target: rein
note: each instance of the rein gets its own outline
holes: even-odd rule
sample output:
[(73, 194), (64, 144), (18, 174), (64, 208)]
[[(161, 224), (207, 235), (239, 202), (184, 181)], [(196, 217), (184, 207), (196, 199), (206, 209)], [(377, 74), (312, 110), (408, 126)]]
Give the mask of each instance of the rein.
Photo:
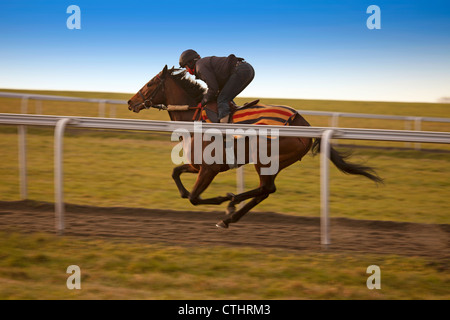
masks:
[[(200, 121), (201, 119), (201, 115), (203, 108), (202, 104), (199, 104), (199, 105), (191, 109), (196, 109), (196, 110), (193, 116), (192, 120), (195, 121)], [(196, 119), (197, 117), (197, 113), (198, 115), (198, 119)]]

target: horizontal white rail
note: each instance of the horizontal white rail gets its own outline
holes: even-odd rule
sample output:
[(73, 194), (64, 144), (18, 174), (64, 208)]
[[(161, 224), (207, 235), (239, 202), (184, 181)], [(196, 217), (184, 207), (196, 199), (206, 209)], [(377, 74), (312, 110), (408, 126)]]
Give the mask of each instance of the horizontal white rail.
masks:
[(379, 114), (357, 113), (336, 112), (326, 111), (302, 110), (296, 110), (303, 115), (329, 116), (342, 117), (360, 118), (377, 119), (394, 120), (398, 120), (415, 121), (417, 120), (433, 122), (441, 122), (450, 123), (450, 118), (437, 117), (415, 116), (407, 116), (393, 115)]
[[(396, 120), (413, 121), (441, 122), (450, 123), (450, 118), (433, 117), (411, 116), (390, 115), (378, 114), (356, 113), (337, 112), (327, 111), (303, 110), (296, 110), (303, 115), (307, 115), (326, 116), (334, 118), (334, 126), (337, 126), (336, 119), (340, 117), (349, 117), (358, 118), (377, 119)], [(0, 97), (17, 98), (25, 99), (42, 100), (84, 102), (102, 103), (124, 105), (128, 103), (124, 100), (104, 99), (72, 97), (47, 95), (20, 93), (0, 92)]]
[[(28, 125), (37, 126), (55, 126), (55, 148), (54, 152), (55, 166), (55, 204), (56, 226), (57, 232), (62, 233), (64, 229), (63, 176), (63, 134), (66, 126), (83, 128), (129, 130), (146, 131), (172, 132), (177, 129), (185, 129), (191, 132), (204, 132), (209, 129), (213, 128), (226, 134), (228, 129), (243, 129), (246, 135), (256, 134), (261, 130), (277, 130), (280, 136), (294, 136), (301, 137), (322, 138), (321, 148), (322, 153), (321, 160), (321, 243), (326, 246), (330, 245), (329, 232), (329, 201), (328, 197), (329, 189), (328, 164), (327, 158), (330, 146), (329, 142), (332, 138), (349, 139), (419, 142), (438, 143), (450, 143), (450, 132), (405, 131), (395, 130), (367, 129), (314, 127), (291, 127), (224, 124), (212, 124), (202, 123), (201, 128), (198, 123), (188, 122), (176, 122), (145, 120), (77, 117), (48, 116), (42, 115), (12, 114), (1, 113), (0, 118), (0, 125), (19, 125), (19, 151), (20, 181), (27, 181), (22, 175), (26, 175), (25, 160), (26, 156), (25, 131), (23, 127)], [(21, 186), (21, 190), (26, 190), (26, 186)], [(267, 133), (274, 135), (273, 131)]]
[(46, 100), (57, 101), (80, 102), (85, 102), (100, 103), (100, 102), (112, 104), (127, 104), (126, 101), (121, 100), (107, 99), (90, 98), (72, 97), (63, 96), (47, 95), (34, 94), (20, 93), (0, 92), (0, 97), (11, 98), (15, 98), (35, 100)]
[[(72, 127), (102, 129), (149, 131), (172, 132), (177, 129), (185, 129), (191, 132), (198, 132), (200, 127), (193, 122), (177, 122), (150, 120), (118, 119), (114, 118), (82, 117), (74, 117), (19, 114), (0, 113), (0, 124), (44, 126), (55, 126), (58, 121), (65, 118), (71, 119), (68, 126)], [(349, 128), (333, 128), (333, 138), (338, 139), (365, 140), (392, 141), (420, 142), (431, 143), (450, 143), (450, 132), (415, 131), (399, 130), (369, 129)], [(258, 134), (258, 130), (278, 130), (280, 136), (292, 136), (317, 138), (321, 137), (324, 131), (330, 129), (329, 127), (268, 126), (226, 124), (201, 123), (201, 132), (212, 128), (220, 130), (224, 135), (227, 129), (242, 129), (250, 136), (252, 130), (257, 131), (253, 134)]]

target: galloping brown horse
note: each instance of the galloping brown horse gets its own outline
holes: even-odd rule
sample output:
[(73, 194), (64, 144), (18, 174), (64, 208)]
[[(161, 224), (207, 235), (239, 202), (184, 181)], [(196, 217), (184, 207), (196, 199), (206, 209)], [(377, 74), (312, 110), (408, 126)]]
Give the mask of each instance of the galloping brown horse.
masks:
[[(260, 161), (253, 161), (260, 180), (259, 187), (255, 189), (235, 195), (230, 193), (226, 195), (207, 199), (203, 199), (199, 196), (205, 191), (218, 173), (228, 170), (232, 167), (238, 167), (244, 163), (240, 163), (235, 166), (231, 166), (225, 161), (211, 164), (204, 161), (196, 165), (191, 159), (190, 163), (181, 165), (174, 168), (172, 175), (182, 197), (188, 198), (193, 205), (208, 204), (220, 204), (226, 201), (230, 201), (227, 208), (228, 217), (215, 225), (226, 229), (230, 223), (235, 223), (250, 210), (270, 195), (276, 191), (275, 178), (280, 171), (298, 161), (312, 149), (314, 154), (320, 151), (320, 139), (315, 139), (300, 137), (278, 137), (278, 170), (272, 174), (261, 174), (262, 169), (271, 166)], [(139, 90), (128, 102), (128, 109), (136, 113), (145, 108), (155, 108), (168, 110), (171, 121), (191, 121), (200, 120), (201, 112), (198, 105), (202, 98), (205, 89), (196, 82), (186, 77), (186, 72), (179, 69), (168, 69), (166, 64), (163, 70)], [(346, 162), (346, 156), (331, 148), (330, 153), (330, 160), (344, 173), (364, 176), (376, 182), (382, 182), (372, 168), (357, 164)], [(181, 182), (180, 175), (185, 172), (198, 173), (197, 179), (191, 192), (186, 189)], [(296, 111), (288, 124), (292, 126), (311, 126), (308, 122)], [(245, 164), (250, 162), (249, 147), (246, 143), (245, 152)], [(236, 205), (248, 199), (252, 199), (238, 210), (234, 210)], [(202, 140), (202, 151), (212, 142)], [(258, 104), (257, 108), (262, 111), (272, 107)], [(194, 141), (191, 137), (191, 157), (194, 157)], [(267, 147), (271, 149), (271, 139), (267, 139)], [(183, 108), (167, 108), (167, 106), (186, 106)]]

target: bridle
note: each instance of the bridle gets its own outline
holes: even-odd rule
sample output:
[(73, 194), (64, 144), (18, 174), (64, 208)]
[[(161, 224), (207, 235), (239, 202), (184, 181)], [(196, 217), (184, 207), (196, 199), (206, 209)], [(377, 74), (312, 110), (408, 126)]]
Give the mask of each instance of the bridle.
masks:
[[(138, 92), (139, 96), (142, 98), (143, 102), (140, 102), (128, 107), (131, 111), (138, 112), (144, 108), (146, 109), (155, 108), (159, 110), (169, 110), (169, 106), (163, 104), (153, 105), (152, 101), (156, 96), (162, 88), (162, 92), (165, 99), (165, 84), (166, 76), (162, 77), (161, 78), (159, 74), (155, 76), (159, 81), (159, 83), (147, 99), (142, 91), (142, 87)], [(200, 104), (196, 106), (187, 106), (187, 109), (177, 109), (180, 110), (190, 110), (194, 109), (195, 111), (193, 116), (192, 121), (201, 120), (202, 115), (202, 111), (204, 106)], [(150, 81), (147, 85), (148, 88), (152, 81)], [(140, 108), (137, 111), (136, 108)], [(184, 105), (180, 107), (185, 107)]]
[[(159, 83), (157, 86), (150, 95), (149, 98), (145, 98), (144, 93), (143, 95), (142, 90), (141, 88), (138, 92), (143, 101), (144, 102), (138, 103), (129, 108), (134, 111), (137, 106), (141, 107), (142, 105), (144, 109), (148, 109), (152, 107), (160, 110), (165, 108), (165, 106), (163, 105), (153, 105), (152, 101), (158, 93), (161, 88), (162, 88), (162, 92), (164, 93), (164, 88), (165, 78), (161, 78), (158, 74), (156, 77), (159, 81)], [(148, 82), (147, 87), (151, 84), (149, 83)]]

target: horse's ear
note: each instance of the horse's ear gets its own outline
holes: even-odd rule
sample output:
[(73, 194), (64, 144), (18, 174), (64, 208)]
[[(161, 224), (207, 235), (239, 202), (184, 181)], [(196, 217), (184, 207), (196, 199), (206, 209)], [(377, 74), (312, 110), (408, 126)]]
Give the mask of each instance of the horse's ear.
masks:
[(164, 68), (162, 71), (162, 75), (165, 75), (167, 73), (168, 67), (166, 64)]

